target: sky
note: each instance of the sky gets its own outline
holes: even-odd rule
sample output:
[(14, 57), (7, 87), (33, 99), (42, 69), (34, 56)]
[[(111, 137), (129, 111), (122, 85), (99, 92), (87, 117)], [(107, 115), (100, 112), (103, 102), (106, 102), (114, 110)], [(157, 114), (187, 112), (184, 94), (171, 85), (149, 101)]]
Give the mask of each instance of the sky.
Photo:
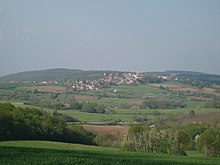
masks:
[(220, 0), (18, 0), (0, 0), (0, 76), (23, 71), (38, 70), (53, 68), (64, 68), (90, 70), (108, 70), (137, 71), (141, 72), (150, 71), (181, 70), (196, 71), (216, 74), (220, 74)]

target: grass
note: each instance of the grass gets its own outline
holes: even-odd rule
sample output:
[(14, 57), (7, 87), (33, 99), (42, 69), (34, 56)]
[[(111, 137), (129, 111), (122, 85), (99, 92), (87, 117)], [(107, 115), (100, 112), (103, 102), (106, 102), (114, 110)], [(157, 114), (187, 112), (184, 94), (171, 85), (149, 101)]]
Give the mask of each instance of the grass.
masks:
[(60, 110), (57, 112), (61, 113), (71, 116), (80, 120), (81, 121), (86, 122), (84, 121), (89, 122), (96, 122), (111, 121), (115, 121), (121, 119), (119, 120), (126, 121), (133, 121), (134, 116), (133, 115), (125, 114), (107, 114), (91, 113), (82, 112), (75, 110)]
[(37, 165), (42, 165), (40, 164), (49, 165), (60, 165), (64, 164), (73, 165), (77, 164), (80, 165), (88, 165), (92, 164), (101, 165), (103, 164), (108, 165), (114, 164), (123, 165), (131, 165), (135, 164), (142, 165), (165, 165), (169, 164), (174, 165), (218, 165), (220, 162), (220, 158), (214, 158), (194, 157), (174, 156), (162, 154), (145, 153), (131, 152), (124, 152), (117, 149), (101, 147), (72, 144), (56, 142), (36, 141), (12, 141), (10, 142), (0, 142), (0, 164), (9, 165), (30, 165), (28, 164)]
[(119, 151), (119, 149), (117, 148), (104, 147), (98, 146), (94, 146), (78, 144), (68, 143), (59, 142), (45, 141), (37, 141), (31, 140), (33, 141), (26, 140), (22, 140), (24, 141), (6, 141), (0, 142), (0, 147), (17, 147), (34, 148), (52, 149), (61, 150), (82, 150), (99, 151), (107, 151), (112, 152)]
[[(181, 113), (181, 114), (185, 116), (189, 116), (189, 111), (193, 109), (195, 111), (196, 115), (212, 113), (213, 112), (220, 112), (220, 108), (185, 108), (181, 109), (132, 109), (114, 109), (116, 113), (111, 114), (111, 113), (102, 114), (96, 113), (91, 113), (81, 112), (77, 110), (58, 110), (59, 113), (62, 113), (73, 117), (83, 122), (103, 122), (116, 121), (120, 120), (122, 121), (133, 122), (135, 117), (144, 117), (150, 120), (153, 119), (153, 120), (162, 117), (166, 118), (170, 115), (177, 115)], [(17, 102), (15, 101), (10, 103), (14, 104), (12, 105), (23, 107), (36, 108), (40, 109), (41, 108), (37, 106), (25, 105), (21, 102)], [(43, 110), (51, 114), (54, 110), (53, 109), (43, 108)], [(7, 101), (3, 101), (1, 102), (5, 102)], [(158, 117), (158, 113), (160, 114)]]
[(191, 157), (202, 157), (203, 155), (203, 154), (197, 151), (186, 151), (187, 155)]

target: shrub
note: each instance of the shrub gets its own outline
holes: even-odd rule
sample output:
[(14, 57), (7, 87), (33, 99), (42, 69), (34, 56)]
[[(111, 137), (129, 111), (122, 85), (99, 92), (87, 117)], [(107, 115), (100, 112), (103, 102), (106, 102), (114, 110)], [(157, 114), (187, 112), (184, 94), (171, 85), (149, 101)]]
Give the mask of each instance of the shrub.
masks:
[(220, 156), (220, 132), (218, 128), (210, 128), (208, 129), (200, 135), (200, 136), (197, 142), (197, 146), (200, 151), (206, 156)]

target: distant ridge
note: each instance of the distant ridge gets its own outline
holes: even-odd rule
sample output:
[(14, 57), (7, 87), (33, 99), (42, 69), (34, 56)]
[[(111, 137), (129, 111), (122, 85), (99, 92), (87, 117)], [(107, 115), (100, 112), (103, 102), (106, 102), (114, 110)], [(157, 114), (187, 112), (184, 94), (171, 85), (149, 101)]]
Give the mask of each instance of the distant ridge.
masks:
[(166, 70), (168, 71), (164, 71), (164, 73), (172, 74), (181, 75), (179, 74), (184, 75), (182, 74), (187, 75), (199, 75), (203, 74), (203, 75), (208, 73), (197, 72), (195, 71), (188, 71), (174, 70)]
[(85, 80), (83, 79), (89, 80), (97, 78), (101, 76), (105, 73), (116, 72), (114, 71), (87, 71), (76, 69), (57, 68), (55, 69), (49, 69), (33, 71), (28, 71), (16, 73), (0, 77), (0, 82), (19, 81), (17, 82), (28, 81), (58, 81), (77, 80)]
[[(53, 69), (49, 69), (33, 71), (28, 71), (16, 73), (0, 77), (0, 82), (6, 82), (15, 81), (19, 82), (28, 81), (30, 82), (35, 81), (55, 81), (64, 82), (68, 81), (85, 80), (93, 80), (101, 77), (106, 73), (121, 73), (122, 71), (99, 70), (91, 70), (85, 71), (87, 70), (74, 69), (60, 68), (57, 68)], [(163, 72), (144, 72), (148, 74), (167, 75), (174, 76), (182, 78), (190, 78), (203, 81), (219, 84), (220, 86), (220, 75), (210, 74), (200, 72), (190, 71), (170, 70)]]
[(212, 74), (205, 73), (192, 71), (185, 71), (173, 70), (169, 70), (164, 72), (163, 73), (167, 75), (176, 76), (182, 78), (190, 78), (198, 80), (203, 81), (219, 84), (220, 84), (220, 75)]

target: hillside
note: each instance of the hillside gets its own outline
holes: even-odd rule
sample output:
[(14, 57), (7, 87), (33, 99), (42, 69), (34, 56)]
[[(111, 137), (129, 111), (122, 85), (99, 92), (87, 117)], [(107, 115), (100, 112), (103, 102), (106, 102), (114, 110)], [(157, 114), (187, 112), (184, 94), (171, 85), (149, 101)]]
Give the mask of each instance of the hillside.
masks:
[(0, 82), (19, 81), (17, 82), (28, 81), (60, 81), (75, 80), (79, 79), (80, 80), (92, 80), (102, 76), (103, 76), (104, 73), (114, 72), (112, 71), (86, 71), (82, 70), (74, 69), (56, 68), (58, 69), (50, 69), (34, 71), (28, 71), (16, 73), (0, 77)]
[[(103, 77), (104, 73), (108, 73), (106, 74), (113, 73), (122, 73), (122, 71), (117, 71), (97, 70), (99, 71), (93, 70), (84, 71), (86, 70), (73, 69), (57, 68), (55, 69), (51, 69), (32, 71), (28, 71), (16, 73), (0, 77), (0, 82), (6, 82), (15, 81), (19, 82), (30, 81), (28, 82), (37, 81), (55, 81), (64, 82), (68, 81), (85, 80), (95, 80), (95, 79)], [(220, 75), (210, 74), (198, 72), (188, 71), (181, 71), (169, 70), (171, 71), (159, 72), (143, 72), (150, 75), (159, 75), (163, 76), (163, 75), (182, 78), (188, 78), (201, 81), (212, 83), (220, 84)]]
[(190, 71), (179, 71), (172, 70), (163, 72), (165, 75), (175, 76), (181, 78), (189, 78), (198, 80), (212, 83), (219, 84), (220, 84), (220, 75), (210, 74), (198, 72)]

